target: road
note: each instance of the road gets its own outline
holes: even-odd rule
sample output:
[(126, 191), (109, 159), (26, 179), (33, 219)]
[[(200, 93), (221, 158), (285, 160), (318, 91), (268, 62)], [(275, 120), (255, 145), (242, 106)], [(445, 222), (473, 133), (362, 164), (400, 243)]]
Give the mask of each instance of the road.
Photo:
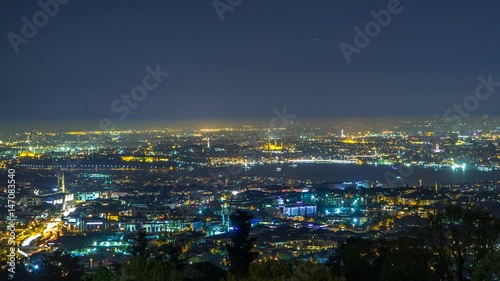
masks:
[[(48, 222), (45, 227), (41, 232), (34, 234), (28, 237), (23, 240), (20, 247), (24, 250), (29, 250), (28, 256), (30, 253), (35, 252), (40, 248), (41, 244), (37, 243), (36, 239), (41, 237), (46, 239), (49, 241), (53, 240), (57, 237), (51, 233), (58, 230), (59, 226), (63, 224), (63, 221), (59, 218), (61, 214), (65, 216), (69, 215), (69, 214), (75, 210), (75, 208), (70, 208), (59, 214), (56, 214), (56, 218)], [(26, 253), (19, 249), (19, 253), (24, 256)]]

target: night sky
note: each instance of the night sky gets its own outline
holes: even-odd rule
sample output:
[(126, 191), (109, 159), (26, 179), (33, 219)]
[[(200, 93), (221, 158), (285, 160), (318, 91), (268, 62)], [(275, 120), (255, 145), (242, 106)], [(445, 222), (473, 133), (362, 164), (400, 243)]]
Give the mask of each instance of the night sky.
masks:
[[(455, 103), (461, 103), (467, 95), (473, 94), (478, 83), (477, 76), (492, 74), (500, 82), (500, 2), (496, 0), (455, 1), (401, 0), (402, 13), (392, 15), (391, 22), (358, 54), (351, 55), (352, 63), (347, 62), (338, 45), (344, 41), (353, 45), (354, 27), (364, 28), (373, 18), (369, 11), (387, 9), (388, 0), (244, 0), (220, 20), (211, 0), (113, 1), (73, 1), (59, 6), (59, 10), (26, 44), (20, 43), (16, 55), (8, 37), (9, 31), (22, 36), (23, 16), (32, 22), (34, 13), (42, 10), (36, 1), (10, 1), (4, 1), (1, 11), (0, 76), (1, 106), (0, 119), (34, 120), (119, 118), (120, 114), (110, 110), (112, 102), (142, 83), (146, 65), (154, 68), (158, 64), (170, 74), (126, 116), (131, 120), (164, 119), (266, 118), (273, 115), (272, 109), (287, 106), (289, 112), (302, 117), (325, 117), (369, 115), (441, 114)], [(497, 113), (500, 102), (500, 88), (473, 113)]]

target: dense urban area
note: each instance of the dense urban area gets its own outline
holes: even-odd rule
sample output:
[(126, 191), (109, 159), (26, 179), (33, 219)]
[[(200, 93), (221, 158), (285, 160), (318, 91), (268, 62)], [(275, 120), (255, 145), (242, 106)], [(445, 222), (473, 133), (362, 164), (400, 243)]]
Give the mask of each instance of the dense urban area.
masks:
[(498, 118), (483, 116), (457, 126), (436, 118), (390, 118), (329, 121), (274, 118), (269, 122), (251, 121), (225, 125), (152, 127), (146, 129), (84, 130), (53, 131), (34, 128), (25, 132), (3, 133), (0, 137), (0, 167), (3, 173), (0, 226), (5, 231), (2, 240), (2, 281), (9, 276), (9, 250), (17, 256), (15, 280), (339, 280), (352, 281), (383, 280), (494, 280), (500, 277), (500, 130)]

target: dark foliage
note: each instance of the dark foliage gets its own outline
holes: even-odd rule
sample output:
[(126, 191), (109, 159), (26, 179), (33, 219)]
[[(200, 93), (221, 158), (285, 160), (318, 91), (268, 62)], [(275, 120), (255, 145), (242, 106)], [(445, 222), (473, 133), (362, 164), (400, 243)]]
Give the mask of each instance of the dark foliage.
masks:
[(258, 257), (258, 253), (253, 251), (257, 238), (250, 237), (250, 231), (252, 215), (247, 212), (238, 210), (230, 216), (230, 219), (233, 230), (231, 237), (231, 244), (227, 244), (227, 249), (230, 263), (229, 270), (230, 273), (238, 277), (248, 277), (250, 264)]

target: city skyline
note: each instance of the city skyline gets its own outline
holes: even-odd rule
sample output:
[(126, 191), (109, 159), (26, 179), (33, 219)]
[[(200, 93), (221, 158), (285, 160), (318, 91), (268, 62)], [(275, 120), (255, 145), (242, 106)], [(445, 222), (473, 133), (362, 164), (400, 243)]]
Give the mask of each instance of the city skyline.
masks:
[(23, 281), (386, 281), (500, 281), (500, 37), (499, 0), (458, 1), (392, 0), (186, 0), (106, 1), (38, 0), (34, 1), (6, 1), (0, 11), (0, 97), (0, 280)]

